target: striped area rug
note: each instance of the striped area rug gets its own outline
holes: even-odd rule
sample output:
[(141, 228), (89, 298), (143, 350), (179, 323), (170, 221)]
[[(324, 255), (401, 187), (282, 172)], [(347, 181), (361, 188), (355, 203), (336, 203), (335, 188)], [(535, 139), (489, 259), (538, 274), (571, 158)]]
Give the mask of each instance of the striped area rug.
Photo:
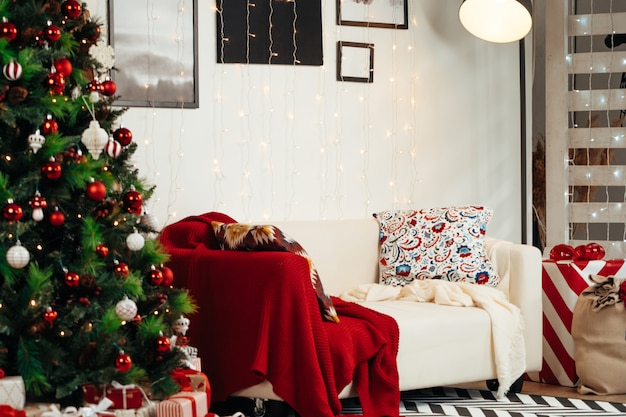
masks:
[[(451, 388), (435, 388), (406, 392), (402, 394), (400, 410), (400, 415), (406, 417), (418, 416), (423, 417), (459, 416), (472, 417), (570, 417), (586, 416), (601, 417), (626, 416), (626, 404), (612, 402), (522, 394), (509, 394), (505, 399), (497, 400), (492, 392), (488, 391)], [(360, 414), (361, 409), (356, 399), (343, 400), (343, 414)]]

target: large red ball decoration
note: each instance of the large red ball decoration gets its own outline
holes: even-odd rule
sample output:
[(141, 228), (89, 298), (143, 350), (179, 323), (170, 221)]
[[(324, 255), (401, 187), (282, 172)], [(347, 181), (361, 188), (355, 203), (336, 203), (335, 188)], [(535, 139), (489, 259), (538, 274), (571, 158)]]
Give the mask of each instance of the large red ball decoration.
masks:
[(2, 208), (2, 214), (4, 219), (11, 222), (18, 221), (22, 218), (23, 214), (23, 209), (19, 205), (15, 203), (11, 200)]
[(74, 0), (66, 0), (62, 5), (62, 10), (65, 16), (72, 19), (79, 17), (82, 11), (82, 6), (78, 1)]
[(156, 348), (157, 352), (162, 353), (168, 352), (170, 350), (171, 344), (170, 339), (163, 335), (161, 335), (157, 337), (156, 342)]
[(66, 286), (73, 288), (75, 288), (79, 286), (80, 282), (80, 277), (78, 273), (74, 272), (68, 272), (64, 274), (64, 279)]
[(17, 31), (18, 33), (16, 26), (12, 23), (5, 20), (3, 20), (0, 24), (0, 38), (2, 38), (6, 39), (10, 41), (14, 40), (17, 36)]
[(123, 279), (127, 278), (130, 272), (129, 267), (126, 263), (124, 263), (116, 261), (114, 268), (114, 272), (118, 278)]
[(130, 356), (122, 351), (121, 350), (115, 360), (115, 366), (118, 371), (122, 373), (128, 372), (131, 369), (132, 365), (132, 360)]
[(142, 211), (143, 199), (140, 193), (134, 190), (127, 192), (123, 197), (124, 205), (129, 213), (140, 215)]
[(42, 133), (45, 135), (49, 135), (54, 134), (58, 132), (59, 126), (57, 121), (53, 119), (51, 115), (48, 115), (45, 121), (43, 122), (42, 127)]
[(165, 287), (169, 286), (173, 283), (174, 279), (174, 274), (170, 267), (163, 266), (160, 268), (163, 278), (161, 285)]
[(163, 275), (161, 271), (157, 269), (152, 269), (149, 274), (149, 279), (152, 284), (156, 286), (160, 285), (163, 281)]
[(97, 202), (101, 202), (105, 199), (107, 190), (105, 184), (100, 181), (92, 181), (87, 185), (86, 192), (87, 197), (92, 200)]
[(62, 170), (61, 165), (56, 161), (52, 160), (47, 162), (42, 166), (41, 171), (43, 177), (49, 180), (58, 180), (62, 174)]
[(56, 70), (56, 72), (61, 74), (66, 78), (71, 76), (73, 70), (73, 66), (71, 61), (67, 58), (64, 57), (59, 59), (55, 61), (54, 62), (53, 64)]
[(65, 222), (65, 217), (63, 213), (57, 209), (51, 213), (50, 213), (49, 217), (49, 221), (52, 226), (57, 227), (63, 226)]
[(58, 318), (58, 312), (54, 310), (50, 307), (49, 306), (44, 314), (44, 320), (49, 323), (50, 326), (52, 326), (54, 321)]
[(122, 146), (128, 146), (132, 141), (133, 135), (132, 137), (132, 132), (128, 129), (124, 127), (120, 127), (113, 132), (113, 135), (114, 139), (118, 141)]
[(61, 31), (59, 27), (53, 24), (49, 24), (45, 29), (44, 34), (45, 37), (48, 41), (53, 42), (57, 42), (61, 37)]
[(115, 93), (117, 88), (115, 82), (109, 79), (108, 79), (103, 82), (102, 83), (102, 91), (100, 92), (106, 96), (113, 96)]

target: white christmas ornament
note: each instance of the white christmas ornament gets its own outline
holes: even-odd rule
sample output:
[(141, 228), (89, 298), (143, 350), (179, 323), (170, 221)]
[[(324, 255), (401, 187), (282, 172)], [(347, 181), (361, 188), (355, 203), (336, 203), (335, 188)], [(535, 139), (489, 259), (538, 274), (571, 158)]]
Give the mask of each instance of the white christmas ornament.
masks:
[(144, 212), (141, 218), (141, 222), (144, 226), (148, 227), (152, 230), (157, 232), (160, 230), (160, 226), (156, 217), (156, 216), (144, 211)]
[(30, 259), (30, 255), (27, 249), (22, 246), (20, 241), (17, 241), (16, 244), (9, 249), (6, 254), (6, 259), (10, 266), (16, 269), (20, 269), (24, 267), (29, 263)]
[(138, 309), (136, 303), (132, 300), (126, 296), (116, 304), (115, 312), (117, 316), (122, 320), (129, 321), (135, 318), (137, 314)]
[(44, 136), (40, 134), (40, 130), (38, 129), (37, 128), (36, 132), (28, 136), (28, 140), (30, 148), (33, 150), (33, 153), (37, 153), (38, 150), (42, 147), (46, 140)]
[(186, 335), (187, 332), (189, 328), (190, 323), (189, 319), (183, 316), (180, 317), (180, 318), (173, 322), (172, 326), (172, 330), (178, 335)]
[(145, 241), (144, 237), (136, 230), (127, 237), (126, 242), (128, 248), (132, 251), (138, 251), (142, 249), (144, 247)]
[(105, 130), (101, 128), (98, 121), (92, 120), (90, 123), (89, 128), (84, 131), (81, 138), (81, 141), (86, 147), (93, 158), (94, 159), (98, 159), (108, 141), (109, 136)]

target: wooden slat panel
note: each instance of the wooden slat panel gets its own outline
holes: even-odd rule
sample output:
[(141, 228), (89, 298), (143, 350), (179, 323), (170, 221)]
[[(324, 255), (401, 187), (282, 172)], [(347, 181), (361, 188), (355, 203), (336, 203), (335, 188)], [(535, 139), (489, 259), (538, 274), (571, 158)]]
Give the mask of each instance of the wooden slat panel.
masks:
[(609, 166), (568, 166), (568, 176), (570, 185), (591, 186), (622, 186), (626, 184), (625, 166), (619, 165), (613, 165)]
[(572, 111), (611, 110), (619, 110), (626, 109), (626, 89), (600, 89), (598, 90), (580, 90), (570, 91), (568, 96), (569, 100), (569, 110)]
[(601, 14), (588, 15), (570, 15), (568, 20), (569, 34), (571, 36), (605, 35), (613, 33), (626, 33), (626, 13)]
[(616, 51), (614, 52), (601, 52), (579, 53), (569, 54), (566, 58), (568, 65), (568, 70), (570, 74), (608, 73), (619, 73), (626, 72), (626, 52), (622, 51)]
[(570, 128), (568, 132), (569, 138), (569, 148), (626, 148), (626, 128)]
[(626, 221), (626, 204), (622, 203), (569, 203), (570, 222), (575, 223), (622, 223)]

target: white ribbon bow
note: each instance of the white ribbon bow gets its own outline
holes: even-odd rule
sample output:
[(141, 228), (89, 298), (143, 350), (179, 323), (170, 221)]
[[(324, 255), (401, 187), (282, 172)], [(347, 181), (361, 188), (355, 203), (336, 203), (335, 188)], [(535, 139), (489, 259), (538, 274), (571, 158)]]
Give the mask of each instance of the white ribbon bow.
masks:
[(123, 391), (123, 408), (126, 409), (126, 391), (127, 389), (138, 388), (141, 393), (144, 399), (148, 405), (151, 405), (152, 403), (142, 388), (134, 384), (130, 384), (124, 385), (120, 383), (117, 381), (112, 381), (111, 385), (113, 388), (120, 389)]
[[(46, 411), (41, 414), (41, 417), (92, 417), (107, 410), (113, 403), (110, 399), (105, 397), (96, 405), (91, 404), (87, 406), (78, 408), (71, 406), (67, 407), (61, 411), (56, 405), (50, 405), (50, 411)], [(110, 415), (114, 413), (106, 413)]]

